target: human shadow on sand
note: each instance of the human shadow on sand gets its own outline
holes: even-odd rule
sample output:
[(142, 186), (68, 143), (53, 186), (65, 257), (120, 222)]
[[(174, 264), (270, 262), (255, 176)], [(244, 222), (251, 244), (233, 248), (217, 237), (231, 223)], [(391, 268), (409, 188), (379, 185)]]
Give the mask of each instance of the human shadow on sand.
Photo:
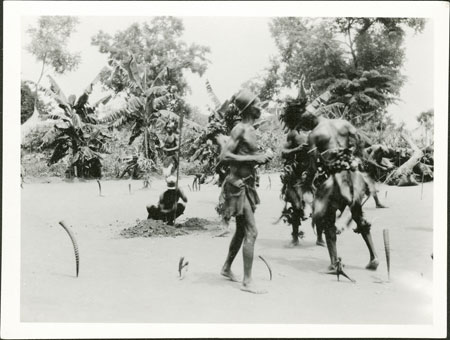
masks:
[(318, 247), (315, 242), (316, 241), (312, 241), (300, 240), (298, 245), (294, 246), (289, 245), (290, 240), (288, 239), (284, 240), (272, 239), (259, 239), (257, 240), (258, 248), (266, 250), (269, 249), (287, 249), (287, 250), (291, 249), (296, 250), (303, 249), (307, 249), (309, 250), (313, 248)]
[[(206, 284), (208, 285), (217, 287), (218, 286), (223, 286), (221, 287), (229, 286), (230, 284), (234, 285), (238, 285), (241, 283), (232, 281), (221, 275), (220, 272), (215, 273), (211, 272), (202, 272), (200, 273), (196, 273), (194, 276), (196, 277), (191, 280), (192, 283), (199, 283)], [(237, 275), (240, 280), (241, 276)]]

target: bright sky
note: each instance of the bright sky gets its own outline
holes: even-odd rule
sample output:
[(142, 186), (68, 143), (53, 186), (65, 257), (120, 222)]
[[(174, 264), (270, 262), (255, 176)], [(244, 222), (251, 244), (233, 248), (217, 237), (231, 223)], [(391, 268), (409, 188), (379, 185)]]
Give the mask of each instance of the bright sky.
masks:
[[(228, 98), (247, 80), (256, 76), (268, 65), (270, 56), (278, 53), (268, 27), (270, 18), (258, 17), (184, 17), (185, 32), (183, 38), (188, 44), (193, 42), (211, 47), (211, 52), (208, 57), (211, 63), (202, 79), (195, 75), (187, 75), (192, 92), (186, 100), (203, 110), (210, 102), (205, 89), (205, 78), (209, 80), (215, 92), (221, 100)], [(416, 35), (408, 31), (405, 41), (406, 49), (406, 60), (404, 66), (404, 73), (408, 78), (401, 92), (401, 102), (388, 108), (395, 122), (403, 121), (412, 129), (417, 126), (415, 118), (420, 112), (433, 108), (433, 32), (432, 23), (428, 22), (423, 33)], [(149, 19), (148, 17), (103, 17), (85, 16), (80, 18), (80, 23), (77, 27), (77, 32), (72, 35), (69, 46), (71, 51), (81, 51), (82, 63), (76, 71), (62, 75), (53, 75), (62, 88), (66, 95), (73, 94), (80, 95), (89, 82), (106, 63), (106, 55), (101, 54), (98, 49), (90, 44), (92, 38), (100, 29), (112, 35), (117, 31), (124, 29), (134, 22), (142, 22)], [(24, 48), (29, 40), (25, 30), (36, 22), (36, 17), (22, 17), (22, 79), (37, 80), (41, 67)], [(102, 96), (98, 88), (92, 96), (93, 100)]]

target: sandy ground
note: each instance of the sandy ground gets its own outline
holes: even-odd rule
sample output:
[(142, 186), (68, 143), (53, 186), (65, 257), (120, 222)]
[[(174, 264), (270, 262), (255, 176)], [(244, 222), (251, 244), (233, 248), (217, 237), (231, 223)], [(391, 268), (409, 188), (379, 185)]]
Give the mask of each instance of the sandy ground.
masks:
[[(263, 261), (255, 258), (253, 278), (270, 292), (264, 296), (241, 292), (238, 285), (218, 275), (227, 252), (230, 237), (218, 238), (207, 232), (171, 238), (123, 238), (119, 234), (123, 228), (133, 226), (137, 220), (146, 218), (145, 204), (155, 202), (164, 187), (163, 181), (154, 181), (150, 189), (141, 189), (142, 181), (102, 181), (103, 198), (99, 196), (96, 181), (69, 183), (26, 183), (22, 191), (21, 290), (21, 320), (25, 322), (61, 322), (220, 323), (399, 324), (432, 324), (432, 203), (433, 183), (424, 184), (422, 201), (420, 187), (380, 187), (380, 196), (390, 209), (375, 209), (373, 199), (366, 203), (365, 209), (368, 220), (373, 222), (373, 237), (381, 264), (376, 272), (365, 270), (369, 255), (362, 238), (347, 228), (338, 238), (338, 250), (348, 274), (356, 280), (356, 285), (343, 278), (338, 282), (336, 276), (323, 274), (329, 263), (327, 249), (315, 245), (315, 237), (309, 220), (304, 223), (305, 236), (299, 247), (289, 248), (290, 228), (282, 223), (273, 225), (283, 206), (279, 196), (281, 185), (277, 174), (271, 174), (272, 188), (268, 189), (268, 176), (262, 174), (260, 192), (262, 202), (255, 213), (259, 230), (256, 251), (268, 260), (273, 270), (272, 282)], [(183, 178), (180, 183), (190, 197), (187, 210), (180, 220), (195, 216), (213, 220), (217, 218), (214, 209), (220, 190), (212, 185), (203, 186), (201, 192), (189, 192), (187, 185), (193, 179)], [(69, 237), (58, 224), (61, 219), (73, 227), (80, 248), (80, 275), (76, 279), (74, 254)], [(389, 229), (391, 249), (391, 279), (388, 283), (382, 229)], [(182, 255), (191, 263), (183, 281), (178, 278), (178, 261)], [(242, 257), (240, 253), (233, 268), (236, 273), (242, 275)], [(127, 187), (130, 182), (132, 187), (132, 195)], [(346, 221), (344, 215), (337, 225)]]

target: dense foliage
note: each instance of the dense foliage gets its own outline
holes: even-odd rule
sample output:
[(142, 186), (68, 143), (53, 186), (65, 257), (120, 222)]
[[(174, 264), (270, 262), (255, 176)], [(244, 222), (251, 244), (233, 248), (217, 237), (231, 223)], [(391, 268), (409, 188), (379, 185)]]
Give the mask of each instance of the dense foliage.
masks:
[(22, 81), (21, 82), (21, 115), (20, 119), (22, 124), (33, 114), (34, 108), (34, 100), (35, 96), (34, 94), (26, 82)]
[[(208, 47), (195, 44), (187, 45), (181, 38), (184, 27), (181, 19), (173, 17), (156, 17), (151, 20), (142, 24), (136, 23), (112, 36), (102, 31), (98, 32), (92, 39), (92, 44), (99, 47), (100, 52), (108, 55), (109, 59), (122, 63), (128, 62), (131, 53), (135, 58), (135, 62), (140, 66), (139, 70), (143, 83), (148, 83), (157, 77), (163, 69), (169, 68), (171, 73), (167, 80), (166, 85), (170, 87), (174, 86), (181, 97), (190, 89), (182, 72), (188, 71), (202, 76), (206, 69), (208, 62), (206, 55), (209, 51)], [(118, 79), (111, 79), (107, 81), (109, 75), (105, 74), (103, 80), (105, 86), (119, 92), (125, 89), (127, 84)], [(174, 112), (189, 111), (189, 107), (184, 101), (180, 100), (175, 103)]]
[(37, 95), (39, 84), (45, 72), (45, 67), (48, 66), (57, 73), (62, 74), (68, 71), (76, 70), (81, 60), (80, 54), (75, 52), (70, 52), (67, 47), (69, 39), (74, 32), (79, 21), (77, 17), (63, 16), (42, 16), (38, 18), (36, 27), (30, 27), (27, 31), (31, 39), (26, 48), (42, 65), (40, 75), (36, 83), (35, 97), (34, 106), (36, 107), (38, 97)]
[(396, 100), (405, 79), (401, 72), (401, 68), (405, 59), (403, 42), (406, 28), (410, 28), (420, 33), (426, 22), (422, 19), (386, 18), (345, 18), (327, 19), (317, 18), (313, 19), (293, 17), (273, 18), (270, 28), (280, 55), (273, 60), (259, 92), (264, 99), (273, 99), (283, 86), (288, 87), (298, 84), (301, 75), (305, 75), (308, 86), (312, 85), (314, 94), (319, 95), (328, 89), (333, 94), (329, 103), (343, 103), (346, 110), (346, 118), (359, 127), (367, 121), (377, 123), (383, 118), (387, 106)]
[(48, 76), (51, 83), (51, 88), (46, 92), (55, 99), (62, 111), (53, 113), (48, 117), (56, 121), (53, 127), (44, 135), (41, 148), (52, 148), (53, 152), (48, 162), (49, 165), (56, 163), (70, 153), (71, 157), (68, 171), (79, 177), (90, 177), (94, 178), (101, 177), (101, 153), (108, 152), (106, 145), (107, 140), (109, 137), (102, 128), (96, 125), (98, 122), (95, 111), (100, 103), (105, 103), (110, 99), (110, 95), (104, 98), (92, 106), (87, 102), (95, 83), (99, 79), (99, 75), (91, 82), (84, 92), (78, 99), (75, 95), (71, 95), (67, 98), (52, 76)]

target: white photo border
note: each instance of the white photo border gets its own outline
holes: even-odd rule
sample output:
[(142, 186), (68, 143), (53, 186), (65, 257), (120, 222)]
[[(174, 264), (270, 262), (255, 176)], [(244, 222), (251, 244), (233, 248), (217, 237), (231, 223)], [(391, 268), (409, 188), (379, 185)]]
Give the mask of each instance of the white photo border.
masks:
[[(427, 338), (446, 337), (447, 319), (447, 187), (448, 121), (449, 3), (442, 1), (333, 1), (329, 2), (273, 1), (218, 1), (210, 2), (168, 1), (133, 2), (81, 1), (5, 1), (4, 6), (3, 126), (3, 189), (1, 334), (2, 338), (159, 338), (264, 337), (325, 337), (334, 338), (349, 337), (362, 338), (366, 337)], [(241, 324), (149, 324), (113, 323), (109, 324), (83, 323), (25, 323), (20, 321), (20, 203), (20, 120), (21, 16), (55, 15), (96, 16), (99, 12), (104, 16), (140, 16), (144, 13), (154, 15), (191, 16), (250, 16), (358, 17), (366, 16), (377, 17), (422, 17), (432, 19), (434, 27), (434, 69), (435, 161), (433, 214), (434, 262), (433, 278), (434, 292), (433, 298), (434, 312), (432, 325), (323, 325)]]

